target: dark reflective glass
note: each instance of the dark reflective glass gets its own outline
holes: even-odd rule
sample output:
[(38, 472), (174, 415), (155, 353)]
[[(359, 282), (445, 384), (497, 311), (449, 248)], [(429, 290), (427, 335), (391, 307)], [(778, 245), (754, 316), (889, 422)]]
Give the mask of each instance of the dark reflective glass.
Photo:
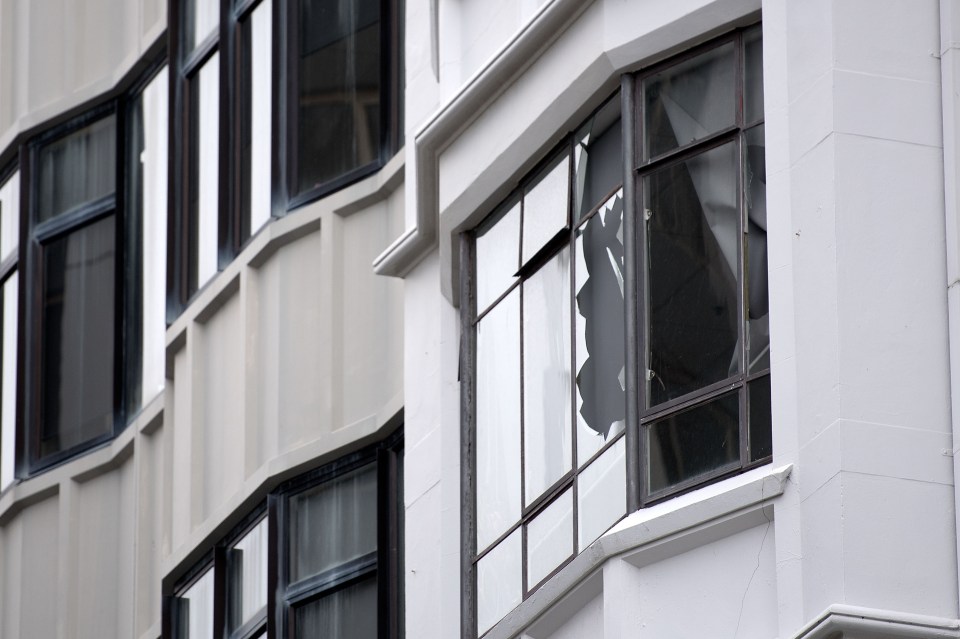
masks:
[(110, 115), (84, 128), (41, 148), (39, 154), (39, 176), (37, 209), (40, 222), (44, 221), (87, 203), (93, 202), (114, 192), (116, 180), (116, 158), (115, 115)]
[(769, 347), (769, 304), (768, 287), (766, 186), (764, 129), (761, 125), (747, 131), (745, 139), (745, 193), (747, 208), (746, 248), (747, 304), (747, 359), (749, 372), (760, 372), (770, 367)]
[(769, 375), (749, 382), (748, 387), (749, 421), (749, 437), (750, 461), (756, 461), (772, 454), (772, 411), (770, 381)]
[(112, 432), (113, 412), (115, 223), (113, 217), (106, 217), (51, 242), (43, 248), (42, 367), (42, 390), (40, 457), (45, 456)]
[(737, 166), (736, 147), (732, 142), (656, 172), (644, 178), (647, 224), (646, 263), (648, 267), (647, 305), (648, 319), (648, 407), (680, 396), (736, 374), (740, 368), (740, 351), (738, 347), (739, 289)]
[(352, 3), (333, 0), (301, 0), (295, 28), (299, 29), (298, 74), (298, 122), (295, 141), (297, 152), (297, 192), (308, 191), (355, 169), (375, 162), (379, 156), (381, 123), (380, 118), (380, 71), (381, 67), (380, 4), (377, 0), (358, 0)]
[(126, 254), (123, 266), (125, 291), (124, 300), (124, 350), (126, 354), (123, 373), (124, 381), (123, 403), (126, 415), (133, 415), (141, 407), (142, 393), (142, 375), (141, 366), (143, 342), (143, 247), (144, 172), (143, 153), (145, 149), (144, 112), (143, 95), (131, 102), (127, 112), (126, 131), (126, 169), (125, 173), (126, 187), (126, 205), (124, 249)]
[(577, 133), (575, 155), (576, 170), (575, 187), (575, 209), (577, 217), (585, 216), (615, 189), (621, 184), (623, 175), (620, 106), (620, 97), (618, 93), (592, 117)]
[(744, 33), (744, 123), (749, 124), (763, 118), (764, 114), (763, 97), (763, 66), (762, 33), (760, 27)]
[(645, 158), (651, 158), (706, 137), (713, 133), (734, 125), (736, 121), (736, 84), (734, 43), (727, 43), (691, 59), (679, 63), (645, 80), (643, 85), (645, 121)]
[(291, 497), (290, 502), (290, 578), (292, 582), (317, 574), (377, 551), (377, 480), (375, 464), (363, 468)]
[(377, 581), (375, 576), (370, 577), (298, 607), (294, 611), (295, 638), (302, 639), (375, 639), (377, 635)]
[(648, 451), (647, 476), (649, 493), (654, 493), (721, 468), (739, 463), (739, 394), (734, 392), (707, 403), (653, 422), (644, 428), (647, 439)]

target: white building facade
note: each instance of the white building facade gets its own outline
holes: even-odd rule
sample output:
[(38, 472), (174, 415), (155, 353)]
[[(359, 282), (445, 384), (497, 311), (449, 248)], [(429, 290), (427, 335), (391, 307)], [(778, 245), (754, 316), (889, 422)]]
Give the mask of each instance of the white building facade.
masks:
[(960, 405), (960, 187), (960, 4), (953, 0), (632, 0), (222, 0), (0, 0), (0, 637), (427, 637), (559, 639), (577, 637), (960, 637), (957, 464)]

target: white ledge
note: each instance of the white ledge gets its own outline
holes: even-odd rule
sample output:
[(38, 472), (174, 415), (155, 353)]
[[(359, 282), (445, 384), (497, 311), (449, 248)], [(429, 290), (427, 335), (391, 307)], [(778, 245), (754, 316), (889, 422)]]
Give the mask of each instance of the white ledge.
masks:
[(771, 519), (772, 514), (769, 510), (772, 500), (781, 495), (792, 468), (788, 465), (780, 468), (765, 466), (686, 494), (655, 506), (632, 513), (594, 542), (484, 635), (484, 639), (510, 639), (519, 635), (565, 597), (584, 584), (589, 588), (602, 587), (594, 576), (609, 559), (620, 558), (636, 565), (648, 564), (713, 539), (719, 539)]
[(955, 639), (960, 637), (960, 620), (869, 608), (834, 603), (815, 619), (791, 638), (794, 639), (824, 639), (840, 636), (865, 636), (878, 639)]

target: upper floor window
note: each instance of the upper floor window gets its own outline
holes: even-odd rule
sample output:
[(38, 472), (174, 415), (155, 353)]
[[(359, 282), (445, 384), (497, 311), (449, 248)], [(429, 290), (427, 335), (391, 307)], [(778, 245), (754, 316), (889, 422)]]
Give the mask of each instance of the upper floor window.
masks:
[(464, 508), (475, 508), (475, 529), (463, 531), (474, 556), (475, 616), (481, 635), (627, 512), (770, 460), (771, 444), (761, 39), (759, 27), (730, 34), (681, 57), (625, 78), (621, 94), (604, 104), (527, 178), (464, 242), (473, 264), (461, 307), (476, 365), (465, 378), (476, 398), (463, 417), (476, 454), (475, 495), (468, 495)]
[(19, 224), (20, 214), (20, 172), (13, 169), (0, 178), (0, 491), (11, 485), (15, 477), (17, 408), (18, 316), (19, 282), (18, 269)]
[(166, 76), (161, 72), (125, 99), (111, 101), (67, 124), (40, 135), (28, 147), (29, 166), (25, 274), (27, 281), (24, 330), (26, 334), (24, 444), (28, 472), (44, 467), (113, 436), (139, 408), (163, 387), (163, 332), (162, 317), (165, 266), (166, 142)]
[(177, 133), (171, 138), (176, 179), (171, 210), (175, 238), (170, 287), (170, 320), (200, 288), (235, 256), (250, 237), (271, 218), (350, 183), (378, 169), (403, 143), (400, 119), (402, 72), (402, 0), (295, 0), (287, 3), (273, 0), (184, 0), (172, 3), (171, 55), (177, 67), (173, 85)]

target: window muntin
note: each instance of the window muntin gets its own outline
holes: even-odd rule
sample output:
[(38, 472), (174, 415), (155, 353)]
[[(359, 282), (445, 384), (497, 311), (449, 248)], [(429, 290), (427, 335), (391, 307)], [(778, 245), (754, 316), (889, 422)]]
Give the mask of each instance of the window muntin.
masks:
[[(474, 264), (462, 307), (472, 318), (475, 369), (466, 381), (477, 389), (465, 423), (474, 423), (476, 485), (474, 521), (477, 630), (482, 634), (528, 594), (627, 512), (627, 502), (643, 506), (768, 460), (771, 455), (765, 189), (760, 28), (736, 32), (625, 81), (624, 104), (636, 105), (636, 139), (623, 139), (617, 98), (605, 105), (471, 234)], [(551, 175), (556, 203), (526, 202)], [(638, 300), (638, 322), (627, 324), (629, 298)], [(629, 202), (621, 185), (624, 174), (633, 176)], [(559, 175), (570, 157), (569, 192)], [(638, 370), (639, 384), (628, 389), (629, 370)], [(628, 411), (628, 397), (637, 397), (634, 411)], [(519, 489), (521, 504), (508, 498)], [(508, 445), (522, 440), (519, 453)]]

